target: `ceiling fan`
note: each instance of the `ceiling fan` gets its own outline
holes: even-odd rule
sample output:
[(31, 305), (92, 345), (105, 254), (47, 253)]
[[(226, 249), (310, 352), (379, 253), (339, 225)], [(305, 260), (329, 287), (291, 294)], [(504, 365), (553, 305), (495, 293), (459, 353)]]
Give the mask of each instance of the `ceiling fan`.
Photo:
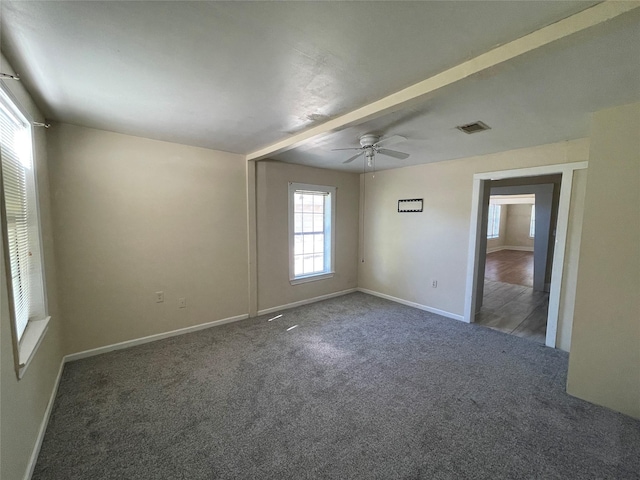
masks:
[(343, 164), (347, 164), (364, 155), (367, 160), (368, 167), (371, 167), (376, 154), (386, 155), (398, 159), (407, 159), (410, 155), (406, 153), (386, 148), (385, 147), (407, 140), (404, 136), (395, 135), (385, 138), (380, 138), (380, 136), (375, 134), (365, 134), (360, 137), (360, 143), (361, 147), (334, 149), (331, 151), (339, 151), (358, 150), (357, 154), (347, 159)]

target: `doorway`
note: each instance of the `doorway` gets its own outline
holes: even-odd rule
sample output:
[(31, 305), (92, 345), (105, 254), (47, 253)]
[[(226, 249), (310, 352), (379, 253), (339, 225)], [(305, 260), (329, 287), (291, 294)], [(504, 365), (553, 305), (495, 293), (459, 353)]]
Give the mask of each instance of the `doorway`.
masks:
[(487, 244), (486, 218), (492, 182), (523, 177), (529, 178), (539, 176), (560, 175), (561, 179), (559, 193), (556, 225), (554, 241), (547, 242), (552, 251), (548, 254), (552, 257), (553, 269), (549, 269), (550, 280), (543, 276), (549, 294), (545, 346), (556, 347), (561, 288), (563, 280), (565, 251), (569, 220), (569, 210), (574, 170), (587, 168), (587, 162), (570, 163), (474, 174), (470, 226), (470, 235), (464, 315), (463, 320), (470, 323), (475, 321), (477, 310), (481, 307), (484, 288), (485, 261)]
[[(552, 183), (513, 186), (521, 179), (512, 179), (509, 187), (491, 183), (487, 219), (487, 238), (482, 295), (475, 319), (476, 323), (501, 332), (518, 336), (545, 345), (549, 295), (549, 284), (545, 280), (551, 273), (539, 269), (551, 269), (553, 254), (549, 244), (553, 242), (557, 217), (558, 195), (554, 195), (554, 191), (559, 192), (561, 176), (552, 177), (526, 178), (527, 182), (543, 181)], [(549, 262), (535, 262), (535, 255), (550, 258)], [(536, 196), (540, 203), (536, 222)], [(536, 242), (538, 247), (535, 253)]]

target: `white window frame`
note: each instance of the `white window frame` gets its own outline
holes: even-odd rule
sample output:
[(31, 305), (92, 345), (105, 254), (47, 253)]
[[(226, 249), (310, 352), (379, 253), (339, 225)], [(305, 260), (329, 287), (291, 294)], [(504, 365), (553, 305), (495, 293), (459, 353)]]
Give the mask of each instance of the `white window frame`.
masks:
[[(332, 186), (327, 186), (289, 182), (288, 193), (289, 239), (289, 276), (290, 284), (293, 285), (326, 279), (333, 277), (335, 272), (335, 233), (336, 211), (336, 198), (337, 188)], [(295, 247), (294, 196), (296, 192), (301, 191), (318, 192), (326, 195), (326, 200), (324, 213), (325, 217), (324, 232), (325, 232), (324, 259), (325, 271), (304, 275), (295, 276)]]
[(531, 238), (535, 238), (535, 204), (532, 204), (531, 209), (530, 229), (529, 233), (529, 237)]
[[(501, 209), (501, 205), (499, 204), (490, 203), (488, 211), (487, 230), (487, 239), (494, 239), (500, 237), (500, 231)], [(497, 216), (494, 212), (497, 211)]]
[[(39, 210), (36, 165), (32, 122), (5, 86), (0, 81), (0, 114), (10, 116), (14, 124), (24, 128), (31, 147), (21, 152), (19, 157), (24, 167), (26, 186), (24, 198), (27, 205), (26, 218), (28, 243), (27, 280), (28, 317), (23, 331), (19, 332), (16, 304), (17, 295), (16, 288), (22, 289), (22, 282), (14, 286), (12, 271), (12, 258), (22, 258), (10, 252), (4, 177), (0, 168), (0, 202), (2, 243), (7, 283), (15, 373), (19, 380), (23, 377), (47, 331), (50, 319), (47, 300), (42, 245), (40, 215)], [(10, 150), (3, 139), (6, 151)], [(1, 161), (0, 167), (5, 163)]]

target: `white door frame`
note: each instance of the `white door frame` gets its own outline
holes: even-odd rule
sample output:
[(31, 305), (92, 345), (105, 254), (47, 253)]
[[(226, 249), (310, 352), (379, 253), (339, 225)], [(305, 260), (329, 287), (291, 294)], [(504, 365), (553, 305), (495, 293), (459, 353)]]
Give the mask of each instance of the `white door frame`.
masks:
[(482, 211), (481, 182), (488, 180), (499, 180), (513, 178), (558, 174), (562, 174), (559, 200), (554, 253), (549, 300), (549, 304), (545, 345), (554, 349), (556, 345), (557, 328), (564, 264), (573, 176), (575, 170), (585, 169), (589, 166), (587, 161), (580, 162), (498, 171), (473, 174), (472, 208), (471, 214), (465, 301), (464, 321), (468, 323), (472, 322), (474, 318), (478, 283), (479, 244), (481, 227), (480, 220)]

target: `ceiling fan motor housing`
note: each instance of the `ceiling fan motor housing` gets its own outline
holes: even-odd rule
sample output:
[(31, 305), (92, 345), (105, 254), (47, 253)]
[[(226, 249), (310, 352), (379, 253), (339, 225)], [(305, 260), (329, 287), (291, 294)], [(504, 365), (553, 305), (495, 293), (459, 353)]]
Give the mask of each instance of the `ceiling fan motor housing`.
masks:
[(360, 139), (360, 143), (361, 147), (365, 148), (370, 147), (377, 143), (380, 137), (378, 135), (370, 134), (364, 134)]

